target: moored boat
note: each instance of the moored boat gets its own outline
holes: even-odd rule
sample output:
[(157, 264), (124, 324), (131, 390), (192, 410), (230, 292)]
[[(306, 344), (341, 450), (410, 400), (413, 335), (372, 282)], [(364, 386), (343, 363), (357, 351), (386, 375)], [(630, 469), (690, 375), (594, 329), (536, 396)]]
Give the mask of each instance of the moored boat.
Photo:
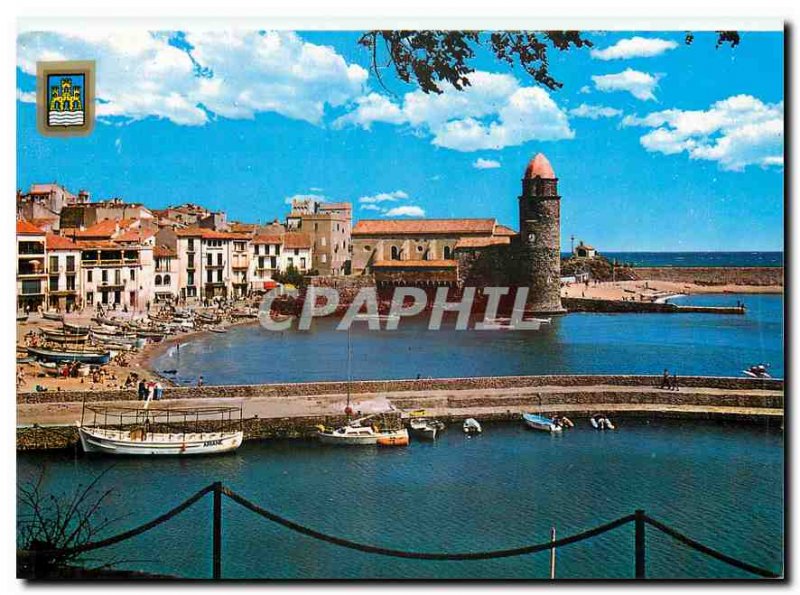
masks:
[(438, 420), (433, 420), (425, 418), (411, 418), (409, 422), (409, 427), (413, 436), (423, 439), (430, 440), (435, 440), (440, 432), (445, 428), (444, 423)]
[(772, 377), (767, 370), (770, 364), (759, 364), (751, 366), (746, 370), (742, 370), (744, 375), (754, 378), (763, 378), (768, 379)]
[[(113, 407), (98, 405), (86, 406), (80, 420), (76, 422), (82, 446), (86, 453), (100, 453), (112, 455), (177, 456), (228, 453), (238, 448), (243, 440), (241, 408), (234, 407), (186, 408), (149, 408), (149, 399), (142, 408)], [(198, 419), (213, 426), (203, 430), (198, 427)], [(93, 420), (90, 424), (88, 419), (93, 413)], [(233, 416), (238, 411), (238, 420)]]
[(23, 312), (18, 312), (17, 315), (17, 319), (16, 317), (17, 322), (24, 322), (28, 320), (28, 314)]
[(46, 311), (42, 313), (42, 317), (48, 320), (59, 321), (63, 321), (64, 315), (56, 312)]
[(467, 418), (463, 423), (462, 427), (465, 434), (478, 434), (482, 433), (482, 428), (480, 424), (476, 419), (472, 418)]
[(522, 417), (527, 427), (537, 430), (553, 433), (562, 431), (562, 426), (547, 418), (546, 417), (530, 413), (523, 413)]
[(615, 427), (609, 418), (604, 414), (595, 414), (590, 418), (590, 422), (593, 428), (599, 430), (614, 430)]
[(91, 326), (64, 322), (63, 324), (63, 328), (65, 332), (76, 334), (88, 334)]

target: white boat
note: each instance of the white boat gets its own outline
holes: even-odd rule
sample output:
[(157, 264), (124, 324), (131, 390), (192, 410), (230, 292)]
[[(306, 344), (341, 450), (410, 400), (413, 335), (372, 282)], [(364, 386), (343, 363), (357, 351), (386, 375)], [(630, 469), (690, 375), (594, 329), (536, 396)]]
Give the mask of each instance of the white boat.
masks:
[(215, 333), (227, 333), (227, 329), (223, 327), (219, 326), (210, 326), (208, 330)]
[(445, 427), (444, 423), (438, 420), (433, 420), (425, 418), (411, 418), (409, 422), (409, 427), (413, 436), (423, 439), (430, 440), (435, 440), (439, 432), (443, 431)]
[(750, 377), (755, 378), (764, 378), (768, 379), (772, 377), (767, 371), (767, 367), (769, 367), (769, 364), (761, 364), (757, 365), (752, 365), (748, 370), (743, 370), (743, 374)]
[(599, 430), (614, 430), (615, 427), (609, 418), (603, 414), (595, 414), (590, 418), (590, 422), (593, 428)]
[(467, 418), (464, 422), (462, 427), (465, 434), (478, 434), (482, 433), (482, 428), (479, 422), (473, 418)]
[(527, 427), (532, 429), (554, 433), (562, 431), (562, 426), (547, 418), (542, 416), (530, 413), (523, 413), (522, 417)]
[(146, 432), (142, 429), (122, 430), (106, 428), (83, 427), (77, 421), (82, 447), (86, 453), (103, 453), (119, 455), (189, 455), (222, 453), (235, 450), (241, 445), (243, 438), (243, 431), (225, 432), (166, 433), (156, 432)]
[(378, 430), (372, 426), (348, 425), (336, 429), (326, 428), (318, 425), (317, 436), (321, 443), (325, 444), (349, 446), (368, 446), (372, 445), (389, 446), (403, 446), (408, 445), (409, 441), (408, 431), (404, 428), (396, 430)]
[[(101, 453), (113, 455), (176, 456), (225, 453), (237, 449), (243, 441), (241, 408), (233, 407), (186, 408), (149, 408), (150, 398), (143, 407), (119, 407), (99, 405), (85, 405), (80, 421), (76, 422), (83, 450), (88, 453)], [(201, 422), (205, 425), (215, 425), (203, 431), (199, 426)], [(209, 416), (218, 418), (213, 422)], [(238, 411), (238, 420), (233, 417)], [(87, 420), (93, 415), (93, 421)]]

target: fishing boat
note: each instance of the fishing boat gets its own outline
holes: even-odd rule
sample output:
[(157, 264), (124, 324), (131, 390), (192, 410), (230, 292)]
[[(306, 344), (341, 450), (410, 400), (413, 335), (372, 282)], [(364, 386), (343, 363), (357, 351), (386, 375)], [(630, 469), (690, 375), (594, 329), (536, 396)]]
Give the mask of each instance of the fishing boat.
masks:
[(94, 364), (107, 364), (111, 356), (108, 350), (93, 350), (89, 349), (81, 350), (68, 348), (50, 349), (38, 347), (27, 347), (27, 353), (41, 361), (58, 363), (75, 361), (83, 363)]
[(28, 314), (23, 312), (18, 312), (16, 318), (17, 322), (24, 322), (28, 320)]
[(65, 332), (76, 334), (88, 334), (90, 330), (90, 326), (64, 322), (63, 324), (63, 328)]
[(527, 427), (535, 430), (546, 431), (551, 433), (560, 432), (562, 431), (562, 426), (543, 416), (530, 413), (523, 413), (522, 417)]
[(409, 428), (413, 436), (427, 440), (435, 440), (439, 432), (443, 431), (445, 427), (444, 423), (438, 420), (433, 420), (426, 418), (411, 418), (409, 422)]
[(46, 311), (42, 313), (42, 317), (48, 320), (59, 321), (63, 321), (64, 317), (63, 314), (58, 313), (53, 311)]
[(462, 427), (465, 434), (478, 434), (482, 433), (482, 428), (479, 422), (473, 418), (467, 418), (463, 423)]
[(85, 343), (88, 339), (88, 333), (78, 333), (66, 332), (60, 329), (47, 329), (43, 328), (39, 330), (45, 340), (57, 343)]
[(590, 418), (590, 422), (593, 428), (599, 430), (614, 430), (615, 428), (610, 419), (604, 414), (595, 414)]
[(41, 372), (48, 376), (58, 376), (60, 372), (60, 367), (56, 363), (52, 362), (38, 362), (38, 366)]
[(223, 327), (219, 326), (210, 326), (208, 330), (215, 333), (227, 333), (227, 329)]
[(165, 456), (182, 456), (225, 453), (236, 450), (243, 442), (242, 407), (170, 408), (149, 408), (149, 398), (143, 407), (120, 407), (97, 405), (85, 405), (80, 420), (76, 422), (83, 450), (88, 453), (99, 453), (111, 455)]

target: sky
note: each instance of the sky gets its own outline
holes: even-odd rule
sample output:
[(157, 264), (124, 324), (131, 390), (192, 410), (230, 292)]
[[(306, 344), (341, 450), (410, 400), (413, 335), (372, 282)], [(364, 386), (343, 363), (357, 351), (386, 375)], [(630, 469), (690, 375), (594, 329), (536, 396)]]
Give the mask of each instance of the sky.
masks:
[[(783, 33), (742, 31), (740, 46), (715, 48), (716, 35), (697, 31), (693, 44), (685, 45), (683, 32), (642, 31), (586, 32), (594, 47), (550, 52), (550, 72), (564, 87), (553, 91), (540, 86), (519, 67), (510, 67), (479, 49), (469, 89), (428, 95), (396, 78), (391, 68), (381, 69), (382, 85), (370, 71), (370, 54), (357, 44), (360, 32), (202, 30), (178, 32), (88, 30), (83, 32), (27, 31), (17, 37), (17, 187), (56, 181), (71, 190), (88, 189), (96, 200), (117, 196), (155, 208), (192, 201), (228, 213), (229, 219), (256, 222), (284, 219), (292, 196), (313, 196), (321, 200), (354, 202), (354, 219), (397, 217), (492, 217), (516, 229), (520, 181), (527, 162), (539, 151), (548, 157), (560, 181), (563, 249), (573, 236), (604, 251), (746, 251), (783, 249)], [(35, 84), (36, 60), (95, 60), (97, 64), (97, 125), (87, 138), (45, 138), (36, 131)]]

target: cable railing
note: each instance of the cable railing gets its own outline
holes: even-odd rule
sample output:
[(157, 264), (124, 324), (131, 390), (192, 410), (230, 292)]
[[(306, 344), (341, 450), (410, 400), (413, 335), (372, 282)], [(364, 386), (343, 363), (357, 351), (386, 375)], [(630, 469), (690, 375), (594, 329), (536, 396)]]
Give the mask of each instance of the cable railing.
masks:
[(587, 540), (634, 523), (634, 579), (646, 579), (646, 525), (650, 526), (692, 549), (735, 568), (763, 578), (782, 578), (781, 574), (730, 556), (691, 538), (640, 510), (573, 535), (549, 541), (514, 548), (469, 552), (427, 552), (403, 550), (362, 543), (322, 532), (298, 523), (266, 509), (242, 496), (220, 482), (215, 482), (203, 488), (173, 508), (153, 519), (136, 527), (110, 537), (68, 548), (45, 550), (18, 550), (18, 558), (28, 558), (34, 568), (40, 568), (47, 560), (80, 554), (108, 547), (140, 535), (170, 520), (183, 512), (211, 493), (213, 497), (212, 528), (212, 562), (211, 575), (214, 580), (222, 580), (222, 534), (223, 526), (222, 503), (223, 496), (242, 507), (273, 523), (305, 536), (341, 547), (374, 555), (419, 560), (456, 561), (485, 560), (521, 556), (559, 548)]

